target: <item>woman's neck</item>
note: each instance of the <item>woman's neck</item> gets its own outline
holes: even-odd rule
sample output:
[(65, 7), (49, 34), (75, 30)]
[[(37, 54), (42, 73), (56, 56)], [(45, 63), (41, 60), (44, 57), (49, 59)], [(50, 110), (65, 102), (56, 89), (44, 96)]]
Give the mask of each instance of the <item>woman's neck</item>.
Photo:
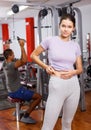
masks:
[(59, 35), (60, 39), (66, 42), (67, 42), (71, 39), (68, 37), (64, 37), (60, 35), (60, 37)]

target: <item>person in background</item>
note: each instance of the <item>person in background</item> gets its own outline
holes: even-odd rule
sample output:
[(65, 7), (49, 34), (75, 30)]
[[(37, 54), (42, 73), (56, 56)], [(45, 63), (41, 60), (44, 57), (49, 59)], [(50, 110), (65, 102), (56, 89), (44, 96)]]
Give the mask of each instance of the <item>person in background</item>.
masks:
[[(69, 14), (64, 14), (66, 15), (62, 15), (59, 26), (60, 33), (59, 36), (54, 36), (48, 37), (44, 40), (41, 43), (36, 49), (32, 52), (31, 57), (35, 63), (36, 63), (44, 69), (45, 69), (48, 74), (50, 75), (49, 84), (49, 94), (47, 99), (43, 123), (42, 130), (53, 130), (59, 116), (61, 110), (63, 111), (62, 116), (62, 130), (71, 130), (71, 126), (73, 118), (76, 112), (79, 101), (80, 93), (80, 87), (78, 78), (78, 74), (81, 74), (83, 70), (82, 66), (81, 51), (79, 44), (72, 40), (71, 41), (71, 36), (73, 32), (75, 29), (75, 19), (73, 15)], [(48, 64), (43, 63), (42, 59), (41, 61), (38, 55), (47, 50), (48, 54)], [(77, 67), (75, 68), (74, 69), (74, 64)]]
[(22, 39), (18, 39), (19, 45), (20, 45), (21, 53), (21, 57), (20, 59), (16, 59), (14, 56), (14, 54), (13, 50), (9, 48), (5, 50), (4, 50), (3, 54), (5, 58), (4, 62), (3, 63), (3, 71), (5, 75), (6, 81), (6, 86), (8, 91), (8, 95), (12, 98), (18, 98), (24, 100), (22, 101), (27, 101), (29, 102), (29, 106), (28, 108), (23, 114), (20, 120), (22, 122), (26, 123), (30, 123), (35, 124), (36, 122), (33, 118), (29, 116), (34, 109), (35, 109), (38, 104), (39, 106), (39, 104), (41, 100), (41, 95), (37, 93), (34, 92), (34, 91), (27, 89), (27, 87), (21, 85), (20, 80), (20, 71), (19, 73), (18, 68), (26, 64), (27, 62), (27, 57), (24, 47), (25, 41)]

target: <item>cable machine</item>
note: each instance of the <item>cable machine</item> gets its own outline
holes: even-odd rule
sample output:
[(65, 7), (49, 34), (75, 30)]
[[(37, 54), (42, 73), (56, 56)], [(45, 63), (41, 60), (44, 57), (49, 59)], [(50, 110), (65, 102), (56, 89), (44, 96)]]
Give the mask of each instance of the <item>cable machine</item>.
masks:
[[(50, 29), (50, 35), (48, 36), (53, 35), (58, 35), (58, 12), (55, 7), (45, 7), (45, 8), (39, 11), (38, 18), (38, 29), (39, 39), (39, 43), (41, 42), (43, 38), (42, 33), (43, 35), (42, 30), (43, 29), (45, 29), (45, 33), (48, 29), (49, 27)], [(38, 68), (38, 73), (37, 82), (37, 86), (38, 92), (42, 94), (43, 104), (45, 100), (46, 101), (48, 94), (48, 86), (49, 76), (44, 69), (40, 68)], [(49, 20), (49, 23), (52, 25), (48, 25), (47, 28), (42, 28), (42, 23), (46, 16), (46, 19), (49, 15), (50, 19), (48, 19), (47, 23), (46, 23), (47, 25)], [(40, 55), (40, 59), (44, 61), (43, 62), (47, 63), (48, 62), (47, 59), (47, 52), (44, 52), (44, 53)]]
[[(77, 20), (78, 24), (77, 22), (78, 28), (77, 29), (78, 31), (77, 32), (78, 42), (80, 46), (82, 55), (82, 62), (83, 60), (83, 44), (82, 31), (82, 18), (80, 9), (76, 8), (73, 8), (73, 9), (77, 14)], [(84, 91), (85, 86), (83, 73), (79, 75), (81, 76), (79, 78), (81, 91), (80, 96), (80, 102), (81, 110), (84, 111), (86, 110), (85, 97), (85, 89)]]

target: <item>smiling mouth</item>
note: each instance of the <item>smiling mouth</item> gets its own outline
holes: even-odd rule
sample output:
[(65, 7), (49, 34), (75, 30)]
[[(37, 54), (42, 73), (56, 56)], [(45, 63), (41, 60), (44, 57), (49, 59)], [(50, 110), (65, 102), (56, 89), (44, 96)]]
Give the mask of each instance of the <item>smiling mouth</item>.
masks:
[(63, 35), (70, 35), (67, 33), (63, 33)]

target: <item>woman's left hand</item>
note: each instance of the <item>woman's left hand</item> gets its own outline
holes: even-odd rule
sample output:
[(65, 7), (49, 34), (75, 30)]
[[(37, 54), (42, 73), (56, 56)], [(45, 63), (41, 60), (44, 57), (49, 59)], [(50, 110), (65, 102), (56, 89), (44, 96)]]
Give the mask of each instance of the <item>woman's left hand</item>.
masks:
[(60, 77), (64, 79), (70, 79), (73, 75), (74, 77), (74, 70), (69, 70), (71, 71), (64, 71), (60, 73)]

